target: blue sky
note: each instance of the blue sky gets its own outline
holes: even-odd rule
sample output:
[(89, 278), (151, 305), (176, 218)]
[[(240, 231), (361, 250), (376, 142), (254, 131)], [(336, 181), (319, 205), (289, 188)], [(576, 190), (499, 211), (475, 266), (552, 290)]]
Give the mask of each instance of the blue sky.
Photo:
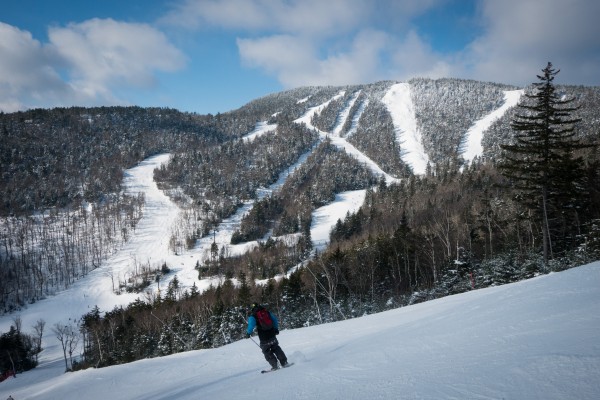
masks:
[(263, 95), (298, 86), (370, 83), (386, 79), (403, 81), (415, 77), (453, 77), (506, 83), (521, 86), (532, 82), (549, 60), (562, 71), (555, 82), (569, 84), (600, 85), (600, 2), (596, 0), (209, 0), (104, 0), (95, 2), (63, 0), (11, 0), (4, 3), (0, 15), (0, 110), (7, 112), (36, 107), (118, 105), (163, 106), (204, 114), (229, 111)]

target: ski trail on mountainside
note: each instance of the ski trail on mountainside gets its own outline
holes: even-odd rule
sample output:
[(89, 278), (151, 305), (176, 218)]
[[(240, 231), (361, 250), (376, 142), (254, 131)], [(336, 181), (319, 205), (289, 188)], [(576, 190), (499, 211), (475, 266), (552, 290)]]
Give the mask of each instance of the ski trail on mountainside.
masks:
[[(145, 200), (144, 215), (136, 227), (135, 234), (116, 254), (108, 259), (104, 264), (109, 264), (114, 272), (119, 273), (129, 270), (134, 263), (157, 266), (164, 261), (163, 255), (169, 251), (170, 230), (164, 228), (169, 226), (175, 221), (180, 210), (165, 193), (158, 189), (153, 179), (153, 170), (163, 164), (168, 162), (170, 154), (162, 154), (148, 159), (142, 162), (135, 168), (125, 171), (124, 185), (128, 194), (144, 193)], [(152, 218), (146, 216), (151, 214)]]
[(516, 106), (524, 92), (524, 90), (515, 90), (511, 91), (504, 91), (504, 103), (498, 108), (474, 123), (472, 127), (466, 132), (464, 142), (463, 141), (464, 149), (462, 156), (465, 161), (470, 162), (476, 157), (480, 157), (483, 152), (482, 142), (483, 134), (496, 120), (500, 118), (511, 108)]
[[(398, 181), (398, 179), (392, 176), (380, 168), (378, 164), (365, 154), (350, 143), (344, 138), (334, 135), (330, 132), (323, 131), (313, 125), (311, 121), (313, 116), (317, 113), (319, 113), (332, 101), (343, 96), (344, 94), (344, 90), (323, 104), (311, 108), (302, 116), (293, 122), (304, 123), (308, 128), (317, 132), (320, 136), (322, 140), (329, 139), (333, 145), (346, 151), (346, 153), (365, 165), (373, 173), (378, 176), (383, 176), (388, 184)], [(343, 125), (345, 120), (340, 123)]]
[(409, 165), (415, 174), (420, 175), (425, 174), (427, 165), (430, 161), (422, 143), (422, 136), (417, 126), (416, 117), (413, 103), (411, 97), (411, 91), (409, 83), (399, 83), (391, 86), (383, 98), (382, 101), (386, 106), (391, 115), (396, 134), (396, 141), (400, 144), (402, 160)]
[[(254, 207), (255, 199), (245, 202), (234, 214), (224, 220), (208, 235), (198, 240), (194, 248), (184, 251), (179, 254), (170, 254), (163, 257), (172, 272), (161, 278), (160, 286), (164, 288), (177, 276), (180, 288), (187, 289), (195, 284), (201, 291), (222, 281), (224, 277), (213, 277), (198, 281), (198, 273), (196, 266), (201, 265), (211, 257), (211, 249), (214, 242), (218, 245), (219, 253), (228, 256), (234, 256), (243, 254), (258, 246), (258, 241), (251, 241), (232, 245), (231, 240), (233, 233), (238, 230), (244, 217)], [(280, 189), (291, 174), (304, 163), (319, 143), (300, 157), (296, 163), (280, 173), (277, 181), (268, 187), (257, 190), (257, 200), (261, 199)], [(356, 199), (364, 198), (364, 194), (360, 190), (336, 195), (335, 208), (342, 218), (349, 212), (354, 212), (363, 202)], [(311, 228), (314, 232), (314, 246), (324, 249), (329, 241), (328, 233), (337, 220), (321, 218), (320, 209), (313, 211), (317, 216), (319, 223), (313, 223)], [(359, 159), (363, 157), (362, 161), (380, 174), (385, 174), (388, 181), (395, 179), (377, 169), (376, 165), (342, 138), (336, 138), (338, 148), (342, 147), (350, 154)], [(309, 128), (314, 128), (310, 122), (314, 113), (322, 111), (330, 102), (343, 96), (346, 92), (342, 91), (326, 102), (312, 108), (296, 122), (305, 122)], [(270, 125), (263, 121), (257, 123), (253, 131), (244, 136), (244, 140), (251, 140), (269, 131), (276, 129), (276, 125)], [(296, 235), (289, 236), (276, 239), (287, 241), (297, 240)], [(154, 292), (158, 291), (159, 285), (153, 285), (150, 289)], [(321, 141), (327, 134), (320, 131)]]
[(269, 132), (277, 130), (277, 124), (268, 124), (268, 121), (261, 121), (256, 123), (255, 129), (243, 137), (242, 139), (246, 141), (250, 142), (259, 137)]
[[(252, 249), (258, 245), (258, 241), (250, 241), (234, 245), (230, 244), (232, 235), (239, 227), (243, 218), (253, 207), (256, 201), (247, 201), (235, 214), (221, 222), (216, 230), (210, 235), (199, 240), (194, 249), (190, 250), (186, 253), (192, 259), (193, 263), (202, 262), (210, 257), (210, 249), (214, 241), (226, 255), (240, 255)], [(313, 243), (313, 247), (323, 250), (329, 242), (329, 232), (339, 218), (344, 219), (348, 212), (353, 213), (361, 206), (364, 200), (365, 190), (360, 190), (336, 194), (335, 200), (331, 203), (314, 211), (311, 227), (311, 236)], [(318, 130), (311, 122), (312, 117), (327, 107), (331, 102), (344, 96), (346, 91), (341, 91), (327, 101), (309, 109), (303, 116), (294, 121), (298, 123), (304, 123), (310, 129), (316, 130), (320, 137), (316, 145), (304, 154), (291, 166), (281, 173), (277, 181), (267, 188), (257, 190), (257, 196), (259, 200), (279, 190), (294, 171), (304, 164), (310, 155), (325, 137), (329, 137), (338, 148), (344, 148), (348, 154), (358, 159), (363, 157), (362, 161), (376, 171), (377, 175), (386, 175), (384, 171), (378, 169), (370, 159), (365, 159), (363, 154), (342, 138), (336, 137), (331, 137), (329, 133)], [(253, 131), (243, 137), (249, 140), (273, 128), (264, 122), (259, 122)], [(343, 126), (349, 116), (349, 110), (358, 97), (360, 93), (356, 93), (349, 102), (345, 112), (338, 117), (338, 125)], [(387, 174), (388, 181), (395, 179)], [(277, 239), (286, 240), (286, 237)], [(200, 287), (206, 287), (203, 283)]]
[(357, 90), (359, 91), (355, 92), (344, 108), (339, 114), (337, 118), (336, 123), (332, 132), (333, 135), (339, 137), (342, 129), (345, 124), (348, 117), (349, 117), (350, 111), (354, 104), (358, 98), (362, 90)]
[(357, 130), (359, 121), (362, 115), (369, 103), (369, 99), (365, 98), (359, 106), (354, 116), (352, 116), (351, 125), (346, 135), (346, 139), (350, 138)]

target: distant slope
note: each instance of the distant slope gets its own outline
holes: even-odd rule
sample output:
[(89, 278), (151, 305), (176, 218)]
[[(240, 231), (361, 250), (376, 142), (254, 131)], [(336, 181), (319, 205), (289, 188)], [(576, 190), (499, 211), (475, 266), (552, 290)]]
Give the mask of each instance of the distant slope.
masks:
[(421, 134), (417, 127), (417, 124), (414, 107), (411, 97), (410, 85), (407, 83), (400, 83), (392, 86), (383, 99), (384, 104), (386, 104), (394, 122), (397, 138), (402, 147), (402, 158), (412, 169), (415, 174), (424, 174), (429, 158), (424, 149)]

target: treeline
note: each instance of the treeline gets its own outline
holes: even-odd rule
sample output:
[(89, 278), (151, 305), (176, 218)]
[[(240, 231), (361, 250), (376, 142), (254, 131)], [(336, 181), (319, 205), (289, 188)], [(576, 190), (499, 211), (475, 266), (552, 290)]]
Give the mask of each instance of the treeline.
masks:
[(35, 368), (38, 363), (38, 356), (42, 349), (41, 345), (45, 323), (43, 320), (38, 320), (34, 327), (34, 334), (28, 334), (22, 331), (22, 322), (20, 318), (16, 317), (8, 332), (0, 334), (0, 382), (12, 376), (16, 377), (16, 374)]
[(409, 167), (401, 160), (402, 147), (397, 138), (391, 115), (381, 100), (383, 95), (392, 82), (382, 82), (377, 85), (348, 87), (344, 95), (330, 101), (328, 105), (320, 112), (315, 114), (312, 119), (312, 124), (323, 131), (344, 137), (358, 149), (374, 161), (383, 170), (397, 177), (404, 177), (410, 175)]
[(55, 210), (25, 217), (7, 217), (2, 219), (2, 228), (0, 232), (0, 313), (10, 312), (44, 298), (70, 286), (77, 280), (96, 268), (126, 242), (133, 233), (143, 211), (144, 199), (142, 195), (134, 196), (107, 196), (103, 202), (89, 207), (82, 204), (79, 208), (68, 211)]
[(356, 129), (350, 137), (348, 137), (348, 141), (374, 161), (385, 171), (398, 178), (403, 178), (411, 175), (410, 167), (405, 164), (401, 158), (402, 150), (402, 145), (397, 139), (395, 130), (391, 115), (384, 104), (379, 99), (371, 99), (361, 113)]
[(286, 91), (274, 93), (252, 101), (240, 108), (238, 111), (250, 114), (254, 117), (255, 121), (267, 121), (270, 123), (289, 123), (299, 118), (311, 107), (317, 106), (329, 100), (340, 91), (340, 87), (320, 87), (312, 86), (292, 89)]
[[(596, 87), (570, 86), (557, 85), (556, 90), (558, 95), (573, 99), (578, 108), (574, 115), (581, 120), (577, 123), (576, 137), (583, 143), (590, 144), (597, 144), (600, 130), (600, 117), (597, 111), (600, 110), (600, 89)], [(511, 124), (519, 110), (516, 106), (510, 109), (500, 118), (493, 123), (488, 130), (482, 140), (483, 151), (483, 156), (487, 159), (498, 159), (502, 153), (500, 145), (509, 143), (514, 134)], [(532, 85), (525, 89), (525, 93), (531, 93)], [(525, 104), (528, 104), (528, 99), (524, 96), (521, 101)]]
[(335, 128), (339, 125), (340, 119), (345, 109), (351, 108), (359, 93), (351, 90), (346, 90), (343, 96), (339, 96), (336, 98), (330, 100), (326, 107), (323, 108), (320, 113), (315, 113), (311, 119), (311, 124), (324, 132), (333, 132)]
[[(490, 268), (497, 266), (529, 269), (520, 276), (528, 277), (551, 268), (555, 270), (592, 260), (599, 255), (596, 238), (600, 204), (596, 193), (588, 192), (587, 208), (581, 211), (579, 220), (563, 221), (564, 230), (554, 235), (555, 255), (551, 267), (545, 266), (539, 254), (540, 226), (527, 213), (516, 199), (516, 192), (505, 185), (506, 181), (491, 164), (475, 164), (465, 171), (437, 171), (435, 175), (416, 177), (396, 185), (379, 186), (377, 190), (368, 193), (363, 207), (355, 214), (349, 215), (335, 226), (331, 234), (332, 241), (331, 250), (322, 256), (333, 260), (322, 264), (334, 270), (328, 274), (346, 283), (350, 293), (365, 293), (360, 287), (365, 276), (352, 279), (351, 271), (372, 270), (368, 280), (375, 286), (368, 293), (388, 293), (393, 296), (427, 289), (437, 291), (446, 284), (447, 275), (459, 273), (467, 285), (466, 275), (473, 279), (474, 286), (479, 287), (500, 282), (490, 277)], [(590, 188), (598, 186), (597, 164), (587, 167), (595, 178), (587, 182)]]
[(242, 200), (255, 198), (257, 189), (275, 182), (281, 172), (294, 163), (301, 155), (309, 150), (317, 140), (317, 135), (299, 124), (278, 125), (277, 132), (268, 133), (252, 140), (241, 140), (229, 141), (215, 147), (189, 149), (185, 152), (174, 154), (168, 165), (163, 166), (154, 173), (155, 179), (162, 187), (176, 186), (182, 188), (186, 195), (195, 200), (213, 200), (224, 197)]
[[(280, 282), (270, 281), (264, 286), (254, 286), (242, 275), (237, 280), (236, 286), (230, 276), (225, 278), (220, 284), (200, 294), (195, 287), (188, 291), (183, 291), (177, 288), (177, 283), (171, 284), (164, 295), (147, 302), (139, 300), (126, 307), (116, 308), (103, 314), (96, 308), (83, 317), (81, 326), (84, 348), (84, 355), (77, 368), (90, 366), (99, 367), (128, 362), (144, 358), (160, 356), (193, 349), (218, 347), (241, 338), (246, 322), (248, 305), (251, 299), (259, 299), (263, 302), (272, 304), (280, 319), (282, 329), (309, 324), (318, 319), (314, 314), (303, 311), (310, 300), (301, 293), (303, 285), (298, 274)], [(286, 298), (286, 306), (277, 307), (277, 299)]]

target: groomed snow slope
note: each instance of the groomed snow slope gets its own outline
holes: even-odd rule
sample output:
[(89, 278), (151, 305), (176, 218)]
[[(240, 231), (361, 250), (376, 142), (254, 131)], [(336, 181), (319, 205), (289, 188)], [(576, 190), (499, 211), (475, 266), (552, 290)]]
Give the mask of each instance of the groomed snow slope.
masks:
[(100, 369), (91, 369), (54, 377), (50, 370), (65, 367), (61, 362), (42, 367), (0, 384), (0, 399), (12, 395), (16, 400), (37, 399), (142, 399), (146, 400), (175, 399), (326, 399), (594, 399), (600, 398), (600, 262), (509, 285), (479, 290), (378, 314), (331, 324), (284, 331), (278, 336), (294, 367), (263, 376), (258, 372), (267, 366), (258, 347), (248, 339), (221, 348), (190, 352)]
[(469, 129), (465, 135), (463, 157), (466, 161), (471, 162), (476, 157), (483, 155), (483, 148), (482, 144), (483, 134), (496, 120), (500, 118), (511, 108), (517, 105), (525, 90), (514, 90), (512, 91), (504, 91), (504, 103), (497, 109), (493, 111), (479, 120)]
[(397, 142), (400, 144), (402, 151), (401, 157), (404, 162), (411, 167), (414, 173), (418, 175), (425, 174), (429, 158), (422, 144), (422, 137), (417, 125), (414, 107), (411, 97), (411, 91), (409, 83), (399, 83), (391, 86), (382, 101), (386, 106), (392, 118), (396, 133)]

